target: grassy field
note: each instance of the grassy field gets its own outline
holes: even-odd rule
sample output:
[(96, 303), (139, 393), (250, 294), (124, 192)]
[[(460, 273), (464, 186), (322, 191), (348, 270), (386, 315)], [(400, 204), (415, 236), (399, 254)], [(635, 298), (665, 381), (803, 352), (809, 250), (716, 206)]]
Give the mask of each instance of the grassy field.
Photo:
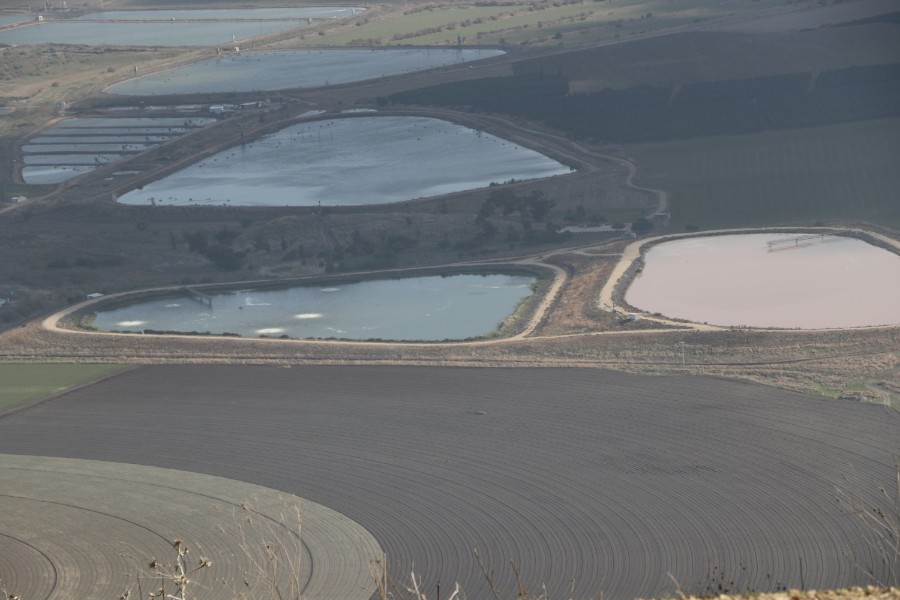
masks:
[(626, 88), (641, 85), (684, 85), (700, 81), (739, 79), (782, 74), (817, 72), (854, 66), (895, 62), (900, 61), (900, 48), (896, 42), (896, 27), (884, 23), (863, 26), (832, 28), (786, 33), (748, 33), (701, 31), (639, 40), (625, 44), (605, 46), (526, 60), (516, 64), (516, 74), (542, 72), (549, 74), (561, 73), (579, 93), (597, 91), (604, 88)]
[(673, 225), (677, 230), (692, 225), (700, 228), (735, 227), (789, 223), (808, 224), (835, 219), (860, 219), (892, 227), (900, 227), (900, 203), (897, 198), (900, 181), (896, 158), (900, 153), (900, 119), (889, 119), (822, 127), (757, 134), (627, 146), (624, 151), (637, 162), (642, 185), (664, 189), (670, 193), (673, 204)]
[(103, 364), (0, 364), (0, 411), (43, 398), (51, 394), (79, 384), (86, 383), (125, 368), (123, 365)]
[(349, 44), (386, 45), (408, 44), (421, 45), (457, 44), (458, 35), (468, 44), (564, 45), (608, 41), (649, 34), (665, 29), (700, 23), (707, 19), (755, 12), (782, 4), (777, 0), (759, 0), (751, 4), (737, 0), (714, 1), (708, 0), (692, 0), (675, 4), (660, 0), (619, 0), (613, 4), (605, 2), (539, 2), (493, 6), (480, 6), (456, 2), (416, 4), (385, 17), (374, 12), (359, 17), (349, 24), (330, 24), (319, 28), (322, 33), (300, 32), (295, 39), (302, 45), (345, 45)]
[(164, 64), (179, 57), (179, 50), (171, 48), (93, 48), (81, 46), (22, 46), (0, 50), (0, 106), (17, 107), (15, 113), (0, 120), (0, 137), (12, 139), (31, 130), (56, 114), (56, 108), (61, 101), (69, 105), (82, 98), (92, 90), (130, 75), (135, 66), (143, 70), (153, 63)]

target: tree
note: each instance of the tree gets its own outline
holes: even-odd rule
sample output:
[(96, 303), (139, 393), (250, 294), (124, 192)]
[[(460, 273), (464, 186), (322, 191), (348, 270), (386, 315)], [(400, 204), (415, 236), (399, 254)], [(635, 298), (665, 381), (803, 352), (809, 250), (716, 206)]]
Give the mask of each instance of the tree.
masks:
[(631, 227), (631, 231), (637, 234), (643, 234), (652, 231), (654, 228), (653, 222), (645, 217), (642, 217), (637, 219), (632, 223)]
[(220, 269), (228, 271), (235, 271), (241, 268), (244, 256), (243, 252), (238, 252), (228, 246), (221, 244), (217, 244), (207, 249), (204, 255)]

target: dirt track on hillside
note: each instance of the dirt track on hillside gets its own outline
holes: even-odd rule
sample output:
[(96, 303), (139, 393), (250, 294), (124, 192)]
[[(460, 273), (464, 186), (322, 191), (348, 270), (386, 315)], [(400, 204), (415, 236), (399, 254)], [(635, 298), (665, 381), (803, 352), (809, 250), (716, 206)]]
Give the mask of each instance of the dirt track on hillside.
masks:
[(674, 593), (670, 571), (686, 592), (702, 590), (715, 566), (739, 589), (768, 590), (780, 585), (799, 587), (801, 574), (806, 587), (826, 588), (866, 581), (842, 554), (850, 545), (863, 543), (857, 521), (840, 512), (832, 497), (836, 485), (872, 499), (877, 484), (891, 481), (900, 417), (884, 407), (813, 398), (763, 387), (702, 378), (646, 378), (594, 370), (550, 369), (445, 369), (398, 367), (260, 367), (168, 366), (137, 369), (0, 420), (0, 452), (65, 456), (172, 467), (227, 477), (295, 493), (343, 513), (371, 531), (385, 549), (397, 575), (414, 568), (423, 574), (427, 589), (459, 579), (472, 599), (490, 596), (471, 553), (474, 547), (496, 564), (498, 586), (505, 598), (515, 589), (508, 561), (515, 563), (530, 587), (545, 582), (557, 598), (575, 580), (574, 597), (648, 597)]

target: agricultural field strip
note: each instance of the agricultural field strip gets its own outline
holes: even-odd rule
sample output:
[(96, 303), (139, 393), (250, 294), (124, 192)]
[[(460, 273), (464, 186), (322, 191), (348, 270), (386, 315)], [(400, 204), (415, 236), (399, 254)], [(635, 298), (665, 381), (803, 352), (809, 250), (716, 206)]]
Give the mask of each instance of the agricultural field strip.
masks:
[(741, 589), (799, 585), (801, 563), (808, 587), (844, 586), (866, 581), (843, 555), (850, 544), (861, 542), (864, 532), (833, 503), (835, 485), (867, 497), (891, 477), (900, 417), (880, 406), (818, 399), (764, 387), (712, 379), (676, 377), (653, 378), (579, 369), (454, 369), (398, 367), (222, 367), (181, 365), (138, 369), (0, 421), (0, 450), (145, 464), (213, 474), (293, 493), (337, 510), (369, 529), (385, 550), (394, 573), (403, 579), (414, 563), (429, 588), (459, 579), (471, 598), (489, 595), (471, 552), (474, 547), (496, 564), (500, 591), (515, 589), (508, 561), (515, 563), (532, 588), (544, 582), (551, 591), (567, 589), (574, 578), (574, 598), (602, 591), (607, 598), (648, 597), (673, 593), (669, 570), (686, 591), (701, 591), (712, 565), (720, 568)]
[(4, 382), (0, 390), (0, 417), (8, 410), (15, 410), (22, 405), (54, 396), (65, 391), (70, 391), (79, 386), (89, 385), (126, 367), (108, 364), (95, 364), (79, 365), (73, 364), (51, 365), (19, 364), (0, 364), (0, 381)]
[[(216, 555), (206, 578), (232, 589), (241, 589), (246, 573), (252, 573), (250, 557), (235, 551), (240, 539), (238, 528), (251, 513), (242, 509), (245, 503), (258, 512), (251, 517), (260, 521), (253, 527), (242, 527), (250, 543), (261, 545), (279, 531), (283, 539), (291, 539), (290, 529), (301, 525), (291, 521), (298, 509), (303, 520), (302, 539), (288, 545), (299, 552), (297, 574), (286, 568), (276, 576), (280, 585), (288, 586), (293, 575), (298, 575), (303, 593), (316, 598), (367, 600), (375, 589), (368, 571), (369, 561), (381, 554), (381, 548), (371, 535), (353, 521), (323, 506), (283, 492), (208, 475), (129, 464), (0, 454), (0, 533), (0, 548), (10, 572), (2, 573), (4, 584), (24, 598), (77, 597), (114, 598), (132, 586), (142, 567), (154, 559), (167, 562), (174, 554), (171, 542), (184, 538), (191, 552), (189, 560)], [(202, 594), (191, 596), (216, 600), (219, 591), (206, 584)], [(266, 586), (250, 576), (250, 591), (264, 594)]]
[(729, 136), (681, 141), (630, 145), (624, 149), (640, 166), (642, 180), (651, 186), (664, 188), (678, 200), (673, 225), (676, 229), (691, 224), (702, 229), (718, 229), (727, 227), (842, 220), (862, 220), (897, 229), (900, 224), (900, 212), (894, 194), (900, 181), (890, 157), (895, 156), (900, 148), (900, 120), (893, 118), (829, 125), (805, 129), (774, 131), (744, 136)]

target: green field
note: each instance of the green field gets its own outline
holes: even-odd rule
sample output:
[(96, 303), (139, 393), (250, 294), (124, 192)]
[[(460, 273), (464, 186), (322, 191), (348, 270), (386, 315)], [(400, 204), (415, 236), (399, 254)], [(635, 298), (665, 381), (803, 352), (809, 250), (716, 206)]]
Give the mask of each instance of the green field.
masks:
[(830, 126), (738, 136), (728, 136), (682, 141), (628, 145), (623, 150), (637, 162), (640, 184), (669, 191), (672, 201), (672, 224), (676, 230), (691, 226), (707, 229), (713, 228), (786, 224), (809, 224), (836, 219), (863, 220), (892, 227), (900, 227), (900, 170), (896, 161), (900, 153), (900, 119), (886, 119)]
[(0, 411), (43, 398), (70, 387), (86, 383), (126, 368), (124, 365), (102, 364), (0, 364)]
[(688, 32), (534, 58), (515, 64), (516, 74), (544, 72), (548, 74), (562, 73), (579, 93), (595, 91), (606, 88), (622, 89), (642, 85), (668, 86), (689, 84), (701, 81), (728, 80), (785, 74), (815, 72), (847, 68), (852, 66), (900, 62), (900, 48), (896, 41), (897, 27), (881, 23), (864, 26), (829, 28), (787, 33), (746, 33), (706, 31)]
[(544, 1), (519, 4), (502, 4), (498, 6), (479, 6), (462, 2), (412, 4), (401, 13), (384, 17), (375, 12), (355, 18), (352, 25), (338, 23), (320, 28), (321, 33), (299, 32), (291, 43), (303, 45), (393, 45), (402, 44), (425, 45), (454, 45), (460, 37), (467, 44), (553, 45), (580, 44), (639, 36), (727, 15), (750, 14), (782, 4), (783, 0), (755, 0), (751, 3), (740, 0), (684, 0), (674, 5), (667, 0), (617, 0), (614, 4), (606, 2)]

